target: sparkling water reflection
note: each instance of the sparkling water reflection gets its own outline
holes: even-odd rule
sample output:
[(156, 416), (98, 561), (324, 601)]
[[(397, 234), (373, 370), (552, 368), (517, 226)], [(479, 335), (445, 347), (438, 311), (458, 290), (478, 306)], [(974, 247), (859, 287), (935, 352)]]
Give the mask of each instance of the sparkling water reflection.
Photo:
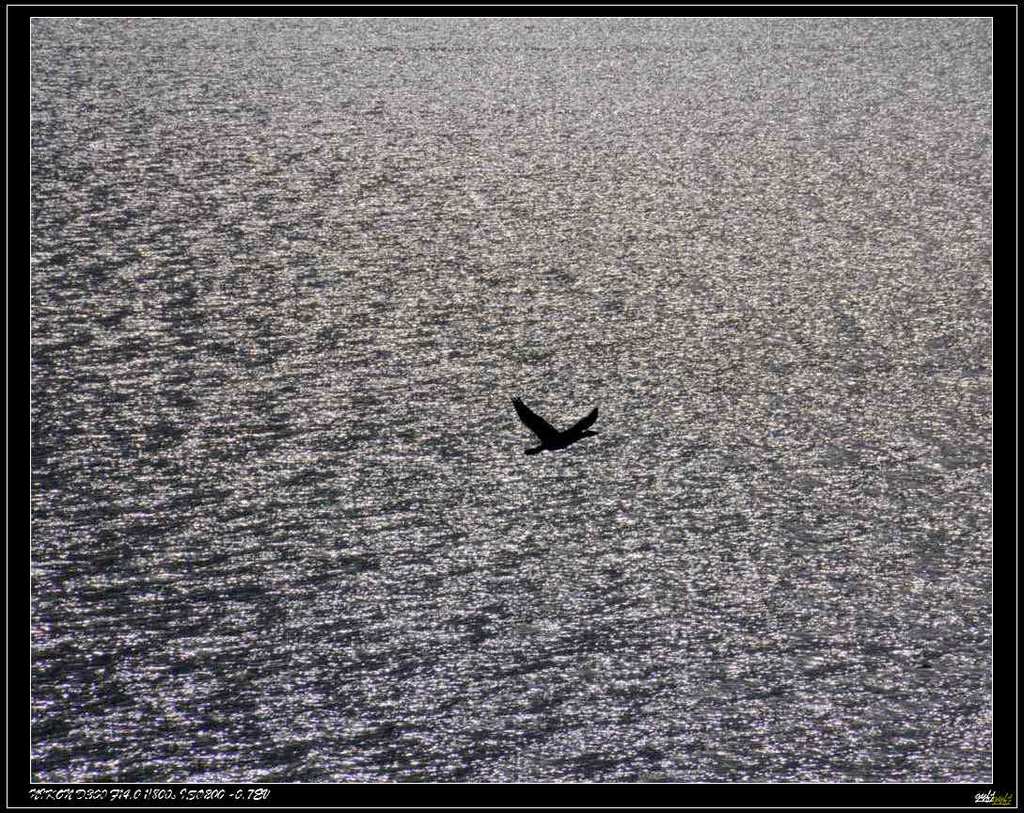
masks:
[[(33, 772), (38, 781), (985, 781), (990, 775), (991, 517), (990, 20), (87, 20), (38, 18), (33, 24), (32, 446)], [(560, 427), (599, 404), (601, 435), (557, 454), (521, 455), (528, 436), (510, 407), (517, 394)]]

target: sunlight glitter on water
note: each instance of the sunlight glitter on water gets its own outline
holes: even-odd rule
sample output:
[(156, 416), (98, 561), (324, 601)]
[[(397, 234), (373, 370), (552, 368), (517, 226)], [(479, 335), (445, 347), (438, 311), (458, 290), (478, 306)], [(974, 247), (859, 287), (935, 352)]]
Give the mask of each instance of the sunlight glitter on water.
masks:
[[(991, 317), (988, 25), (985, 20), (422, 20), (119, 20), (43, 19), (33, 23), (33, 775), (43, 781), (984, 781), (990, 774)], [(560, 428), (599, 406), (598, 434), (556, 454), (522, 455), (534, 440), (510, 407), (517, 394)]]

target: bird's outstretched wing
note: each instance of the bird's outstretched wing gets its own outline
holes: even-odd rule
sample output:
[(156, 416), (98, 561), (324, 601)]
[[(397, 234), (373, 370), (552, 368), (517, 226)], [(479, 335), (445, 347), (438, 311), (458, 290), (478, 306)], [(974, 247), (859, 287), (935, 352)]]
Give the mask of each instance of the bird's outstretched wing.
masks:
[(544, 443), (557, 439), (560, 433), (552, 426), (531, 410), (518, 398), (513, 398), (512, 402), (521, 421)]
[(589, 428), (596, 420), (598, 416), (598, 409), (596, 406), (590, 413), (580, 420), (567, 431), (566, 434), (573, 434), (580, 433)]

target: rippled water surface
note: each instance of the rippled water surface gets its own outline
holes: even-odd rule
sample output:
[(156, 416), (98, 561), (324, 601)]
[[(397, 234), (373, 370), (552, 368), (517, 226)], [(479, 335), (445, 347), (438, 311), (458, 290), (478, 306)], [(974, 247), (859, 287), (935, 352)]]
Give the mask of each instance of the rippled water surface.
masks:
[[(33, 23), (32, 372), (33, 777), (45, 781), (985, 781), (991, 776), (991, 460), (990, 22), (986, 20), (38, 19)], [(513, 394), (562, 427), (599, 405), (598, 435), (555, 454), (522, 455), (533, 440), (510, 408)]]

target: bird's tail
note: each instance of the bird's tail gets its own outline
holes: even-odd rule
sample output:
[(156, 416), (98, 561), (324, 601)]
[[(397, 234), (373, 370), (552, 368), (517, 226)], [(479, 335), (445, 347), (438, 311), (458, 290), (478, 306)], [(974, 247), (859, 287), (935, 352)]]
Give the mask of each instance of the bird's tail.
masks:
[(542, 446), (541, 447), (529, 448), (524, 450), (526, 455), (534, 455), (539, 453), (544, 450)]

